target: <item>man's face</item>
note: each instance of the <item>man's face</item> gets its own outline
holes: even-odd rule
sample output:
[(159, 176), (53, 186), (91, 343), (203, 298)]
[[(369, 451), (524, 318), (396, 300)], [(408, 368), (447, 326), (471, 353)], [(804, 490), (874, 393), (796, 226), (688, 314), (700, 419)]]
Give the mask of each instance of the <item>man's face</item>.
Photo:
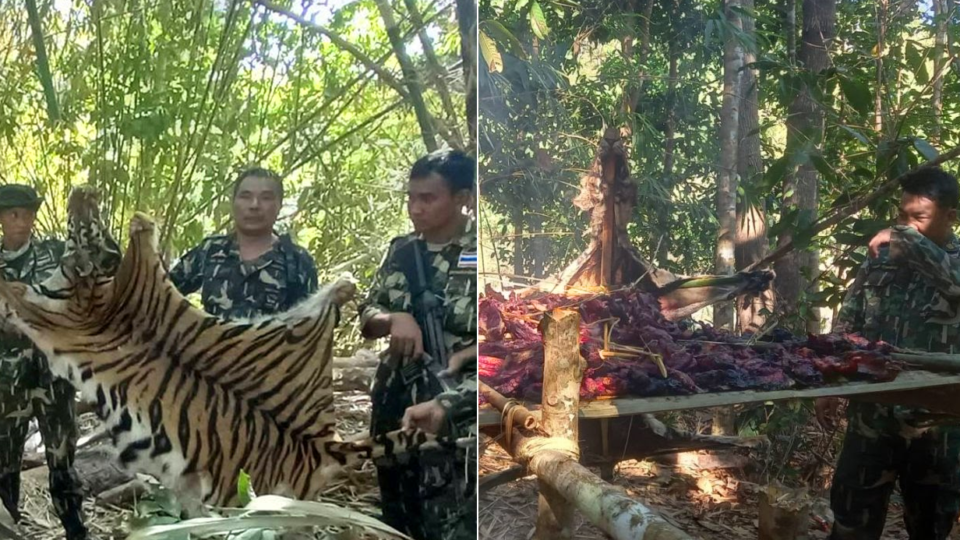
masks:
[(270, 179), (252, 176), (244, 179), (239, 186), (233, 201), (233, 214), (236, 228), (241, 232), (249, 234), (261, 234), (271, 231), (278, 217), (281, 206), (281, 202), (275, 181)]
[(0, 210), (0, 226), (1, 227), (5, 245), (19, 247), (28, 241), (33, 231), (36, 215), (36, 210), (25, 208), (10, 208)]
[(469, 197), (469, 193), (465, 189), (457, 194), (453, 194), (450, 187), (443, 177), (435, 173), (431, 173), (428, 177), (410, 179), (408, 186), (408, 213), (416, 232), (423, 233), (428, 233), (444, 227), (457, 217)]
[(944, 245), (950, 237), (957, 215), (957, 209), (945, 209), (941, 207), (932, 199), (922, 196), (906, 193), (902, 193), (897, 224), (911, 227), (917, 230), (926, 237), (940, 245)]

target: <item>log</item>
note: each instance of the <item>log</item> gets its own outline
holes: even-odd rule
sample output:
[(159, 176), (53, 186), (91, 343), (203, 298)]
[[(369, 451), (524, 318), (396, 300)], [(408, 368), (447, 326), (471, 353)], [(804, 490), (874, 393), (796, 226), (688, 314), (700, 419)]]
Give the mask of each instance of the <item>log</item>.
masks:
[(665, 521), (648, 508), (633, 499), (620, 488), (604, 482), (565, 453), (552, 450), (539, 450), (527, 462), (528, 470), (537, 475), (541, 483), (547, 483), (556, 492), (572, 503), (588, 519), (616, 540), (693, 540), (690, 536)]
[(552, 486), (554, 491), (569, 501), (593, 523), (611, 536), (613, 540), (693, 540), (690, 536), (665, 521), (644, 505), (634, 500), (620, 488), (607, 484), (580, 465), (568, 453), (547, 449), (551, 447), (562, 447), (571, 443), (566, 439), (552, 439), (538, 436), (518, 425), (514, 427), (510, 445), (505, 450), (530, 473), (536, 474), (538, 479)]
[(759, 540), (806, 540), (810, 519), (809, 514), (811, 503), (805, 489), (790, 489), (777, 484), (772, 484), (765, 487), (760, 496), (759, 523)]
[[(586, 363), (580, 355), (579, 342), (580, 314), (577, 310), (557, 309), (542, 318), (540, 325), (544, 346), (543, 406), (541, 413), (541, 423), (544, 431), (553, 438), (569, 441), (569, 458), (579, 460), (577, 414), (579, 407), (579, 392)], [(538, 480), (540, 492), (536, 533), (539, 540), (568, 540), (572, 538), (575, 527), (575, 507), (557, 492), (551, 483)]]

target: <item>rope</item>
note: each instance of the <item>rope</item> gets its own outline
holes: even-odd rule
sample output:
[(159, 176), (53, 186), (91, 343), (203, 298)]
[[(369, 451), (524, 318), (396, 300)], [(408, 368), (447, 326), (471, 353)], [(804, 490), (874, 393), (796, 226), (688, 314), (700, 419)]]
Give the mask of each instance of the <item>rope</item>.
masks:
[(518, 456), (532, 457), (543, 451), (553, 451), (561, 453), (573, 459), (579, 459), (579, 447), (577, 443), (566, 438), (554, 437), (537, 437), (533, 438), (525, 439), (517, 451)]

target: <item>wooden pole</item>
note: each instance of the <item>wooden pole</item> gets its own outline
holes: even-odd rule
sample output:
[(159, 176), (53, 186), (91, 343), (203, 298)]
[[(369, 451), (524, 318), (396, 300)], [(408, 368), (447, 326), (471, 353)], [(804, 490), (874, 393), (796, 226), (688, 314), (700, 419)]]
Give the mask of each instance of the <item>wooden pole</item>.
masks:
[(535, 416), (525, 407), (515, 402), (508, 410), (511, 401), (482, 381), (478, 381), (478, 389), (487, 402), (503, 413), (513, 415), (516, 421), (526, 429), (530, 430), (538, 428), (539, 423)]
[[(544, 346), (544, 369), (541, 426), (550, 438), (564, 439), (572, 443), (565, 451), (575, 463), (579, 458), (578, 433), (579, 392), (585, 363), (580, 354), (579, 340), (580, 316), (577, 310), (557, 309), (542, 318), (540, 325)], [(538, 540), (570, 540), (574, 531), (575, 506), (561, 495), (552, 484), (540, 479), (538, 483), (540, 491), (536, 532)]]
[(614, 183), (615, 185), (616, 157), (611, 154), (601, 165), (602, 173), (601, 191), (605, 207), (601, 235), (601, 286), (610, 287), (614, 281), (614, 249), (616, 233)]

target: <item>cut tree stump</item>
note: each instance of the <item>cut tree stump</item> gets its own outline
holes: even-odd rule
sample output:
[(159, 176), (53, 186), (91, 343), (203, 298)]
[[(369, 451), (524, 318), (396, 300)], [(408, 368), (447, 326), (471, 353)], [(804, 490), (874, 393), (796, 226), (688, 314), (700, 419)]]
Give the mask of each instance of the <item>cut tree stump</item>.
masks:
[(759, 521), (759, 540), (806, 540), (810, 522), (810, 515), (811, 501), (804, 488), (796, 489), (790, 489), (777, 484), (772, 484), (765, 487), (760, 496)]

